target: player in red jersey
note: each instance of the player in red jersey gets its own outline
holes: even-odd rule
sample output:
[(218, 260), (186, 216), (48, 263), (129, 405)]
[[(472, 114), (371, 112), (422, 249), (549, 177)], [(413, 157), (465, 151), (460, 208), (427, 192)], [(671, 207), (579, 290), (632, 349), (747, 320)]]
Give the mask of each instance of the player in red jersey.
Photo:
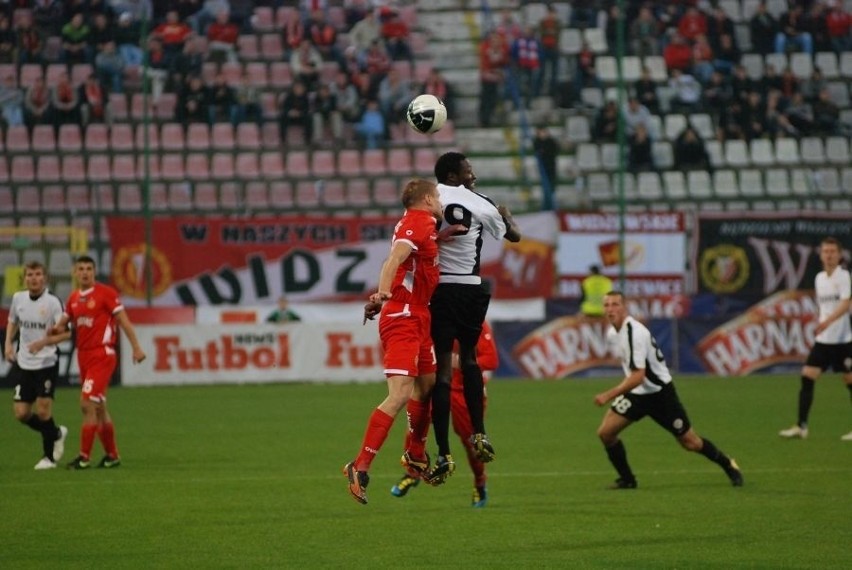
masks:
[[(475, 433), (464, 396), (463, 376), (459, 364), (459, 348), (457, 342), (453, 351), (453, 372), (451, 386), (451, 414), (454, 431), (460, 438), (466, 449), (469, 464), (474, 476), (474, 487), (471, 505), (477, 508), (485, 507), (487, 499), (485, 464), (478, 458), (469, 438)], [(498, 352), (491, 327), (487, 322), (483, 322), (482, 332), (476, 347), (476, 358), (483, 372), (483, 379), (487, 384), (488, 376), (487, 372), (495, 370), (499, 365)], [(406, 472), (397, 484), (392, 487), (391, 494), (398, 497), (404, 497), (410, 489), (418, 485), (421, 479), (417, 473)], [(483, 392), (483, 411), (488, 400)]]
[(132, 346), (134, 364), (142, 361), (147, 357), (140, 346), (133, 327), (115, 289), (95, 281), (95, 262), (91, 257), (81, 256), (75, 262), (74, 270), (79, 289), (71, 293), (66, 304), (65, 312), (53, 330), (55, 335), (67, 330), (69, 323), (74, 327), (82, 389), (81, 404), (83, 419), (80, 454), (67, 465), (69, 469), (86, 469), (90, 467), (90, 456), (96, 434), (100, 439), (106, 453), (98, 466), (105, 469), (120, 466), (120, 459), (115, 440), (115, 429), (106, 404), (106, 395), (109, 383), (116, 366), (116, 323), (123, 330)]
[[(349, 482), (349, 490), (355, 500), (367, 504), (366, 488), (369, 482), (368, 469), (385, 440), (397, 414), (407, 406), (409, 429), (412, 433), (412, 444), (403, 457), (411, 459), (412, 467), (424, 470), (429, 467), (425, 451), (425, 441), (430, 419), (428, 402), (434, 382), (435, 360), (430, 331), (429, 300), (438, 282), (439, 271), (436, 220), (440, 219), (442, 207), (435, 183), (422, 179), (409, 181), (402, 193), (402, 204), (407, 209), (395, 228), (390, 252), (381, 269), (377, 292), (370, 296), (371, 306), (382, 304), (379, 322), (379, 332), (384, 354), (384, 371), (387, 378), (388, 395), (371, 414), (360, 450), (356, 458), (344, 466), (343, 471)], [(365, 308), (365, 319), (371, 316)]]

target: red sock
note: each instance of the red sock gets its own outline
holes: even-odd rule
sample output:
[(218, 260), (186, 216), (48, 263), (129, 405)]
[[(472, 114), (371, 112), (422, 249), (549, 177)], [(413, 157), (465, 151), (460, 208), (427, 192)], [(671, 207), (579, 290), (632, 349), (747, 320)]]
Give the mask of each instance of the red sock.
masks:
[(80, 455), (87, 460), (90, 458), (91, 452), (96, 434), (98, 430), (97, 424), (84, 424), (81, 429), (81, 440)]
[(373, 411), (370, 417), (367, 426), (361, 449), (355, 461), (355, 468), (359, 471), (368, 471), (373, 460), (387, 437), (394, 420), (395, 419), (378, 408)]
[(427, 440), (429, 427), (431, 422), (430, 411), (430, 402), (421, 402), (413, 399), (409, 399), (407, 406), (408, 432), (409, 436), (406, 441), (407, 449), (413, 458), (418, 459), (424, 458), (426, 453), (425, 446)]
[(475, 452), (472, 446), (466, 437), (462, 441), (464, 443), (469, 464), (473, 473), (475, 482), (475, 486), (485, 486), (487, 478), (485, 470), (485, 464), (476, 457)]
[(105, 422), (98, 428), (98, 435), (106, 453), (108, 455), (114, 458), (118, 458), (119, 457), (115, 440), (115, 430), (113, 422)]

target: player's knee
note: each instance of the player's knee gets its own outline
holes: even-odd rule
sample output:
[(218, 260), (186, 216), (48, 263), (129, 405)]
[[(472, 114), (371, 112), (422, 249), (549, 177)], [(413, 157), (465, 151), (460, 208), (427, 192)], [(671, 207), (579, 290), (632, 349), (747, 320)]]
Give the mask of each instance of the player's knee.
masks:
[(25, 410), (14, 409), (13, 413), (16, 420), (22, 423), (26, 423), (28, 419), (29, 419), (31, 415), (31, 411)]
[(803, 393), (813, 394), (815, 387), (815, 380), (807, 376), (803, 375), (801, 379), (801, 389)]
[(604, 446), (609, 447), (617, 442), (617, 435), (610, 430), (605, 427), (606, 426), (602, 426), (597, 429), (597, 434)]
[(691, 452), (699, 452), (703, 446), (703, 440), (694, 433), (688, 432), (677, 438), (677, 440), (684, 449)]

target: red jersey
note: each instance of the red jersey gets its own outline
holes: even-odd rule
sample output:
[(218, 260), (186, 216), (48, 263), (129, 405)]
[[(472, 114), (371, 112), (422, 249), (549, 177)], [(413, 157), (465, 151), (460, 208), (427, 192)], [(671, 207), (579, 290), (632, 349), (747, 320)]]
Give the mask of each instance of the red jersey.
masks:
[(436, 220), (432, 214), (424, 210), (407, 210), (401, 220), (397, 224), (394, 231), (393, 242), (400, 240), (407, 242), (413, 250), (409, 256), (398, 268), (391, 285), (391, 301), (409, 305), (427, 306), (438, 283), (439, 275)]
[(174, 24), (165, 23), (161, 24), (154, 29), (153, 33), (160, 37), (164, 46), (175, 46), (183, 44), (192, 33), (192, 29), (187, 25), (179, 22)]
[(106, 285), (96, 282), (93, 287), (84, 291), (78, 290), (71, 293), (66, 304), (65, 311), (76, 331), (76, 344), (78, 351), (83, 351), (105, 347), (114, 347), (116, 340), (116, 330), (114, 315), (124, 309), (116, 290)]

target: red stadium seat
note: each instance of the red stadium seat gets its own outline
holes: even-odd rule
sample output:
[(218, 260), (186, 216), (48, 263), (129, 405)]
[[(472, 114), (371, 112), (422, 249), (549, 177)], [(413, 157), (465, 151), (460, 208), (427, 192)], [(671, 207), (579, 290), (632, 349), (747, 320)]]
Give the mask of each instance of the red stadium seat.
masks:
[(185, 178), (185, 174), (183, 158), (180, 154), (165, 154), (162, 156), (161, 167), (161, 175), (164, 180), (178, 180), (183, 181)]
[(82, 183), (86, 181), (86, 171), (83, 159), (83, 157), (79, 155), (65, 155), (62, 160), (62, 178), (64, 182), (78, 183)]
[(411, 159), (411, 151), (407, 148), (393, 148), (388, 151), (387, 164), (388, 162), (388, 173), (406, 176), (411, 175), (413, 171), (413, 167)]
[(200, 182), (210, 180), (210, 170), (209, 161), (207, 155), (200, 153), (192, 153), (187, 156), (186, 163), (186, 175), (188, 179)]
[(262, 153), (261, 158), (261, 172), (264, 178), (271, 180), (279, 179), (284, 176), (285, 172), (282, 156), (279, 152), (270, 151)]
[(340, 151), (338, 155), (338, 165), (337, 170), (340, 176), (347, 177), (356, 177), (362, 175), (361, 160), (361, 155), (360, 151), (353, 149), (346, 149)]
[(252, 85), (262, 89), (266, 87), (268, 82), (267, 73), (267, 67), (265, 63), (261, 62), (250, 62), (245, 64), (245, 72), (248, 82)]
[(60, 171), (60, 166), (59, 157), (55, 154), (38, 157), (36, 175), (37, 173), (37, 180), (41, 183), (59, 182), (61, 180)]
[(307, 177), (310, 173), (308, 151), (301, 151), (291, 150), (286, 153), (286, 169), (288, 176), (295, 177)]
[(270, 205), (274, 208), (290, 208), (294, 205), (293, 189), (291, 183), (287, 182), (271, 182), (269, 186), (269, 197)]
[(233, 155), (230, 153), (218, 152), (213, 154), (211, 168), (213, 179), (221, 180), (226, 179), (233, 179), (235, 175)]
[(91, 207), (90, 201), (89, 190), (88, 186), (82, 185), (72, 185), (67, 188), (67, 207), (71, 212), (80, 211), (89, 211)]
[(237, 125), (236, 140), (236, 144), (239, 149), (244, 150), (259, 150), (261, 146), (260, 131), (256, 123), (241, 123)]
[(387, 164), (384, 150), (375, 149), (373, 150), (365, 150), (363, 153), (363, 171), (373, 176), (381, 176), (387, 173)]
[(215, 123), (212, 128), (211, 137), (212, 148), (216, 150), (224, 150), (231, 151), (235, 148), (234, 131), (232, 123)]
[(253, 28), (259, 32), (268, 32), (274, 30), (275, 25), (273, 9), (271, 7), (261, 6), (254, 7), (254, 16), (252, 19)]
[(310, 207), (315, 207), (320, 205), (320, 191), (321, 187), (316, 182), (308, 181), (297, 182), (295, 193), (295, 202), (298, 206), (303, 208)]
[(131, 155), (114, 155), (112, 163), (112, 178), (118, 182), (132, 182), (137, 181), (135, 157)]
[(109, 131), (106, 125), (102, 124), (94, 123), (86, 126), (84, 145), (87, 152), (102, 152), (108, 150), (109, 140)]
[(161, 128), (161, 148), (166, 151), (176, 151), (181, 152), (187, 149), (184, 138), (184, 133), (183, 126), (177, 123), (164, 123)]
[(237, 177), (244, 180), (252, 180), (257, 179), (260, 175), (260, 171), (257, 154), (253, 152), (245, 152), (237, 155), (235, 169)]
[(240, 189), (242, 185), (233, 183), (222, 183), (219, 188), (219, 203), (221, 208), (234, 210), (242, 207), (242, 202)]
[(117, 123), (111, 126), (110, 131), (110, 149), (114, 152), (131, 152), (134, 150), (133, 133), (132, 128), (129, 124)]
[(30, 140), (29, 133), (26, 126), (21, 125), (19, 126), (12, 126), (7, 129), (6, 138), (6, 150), (11, 153), (16, 153), (29, 152), (30, 148)]
[(333, 152), (329, 150), (316, 150), (312, 153), (311, 160), (311, 174), (316, 177), (321, 178), (329, 178), (337, 176), (335, 156)]
[(262, 182), (249, 182), (246, 186), (246, 205), (249, 210), (265, 210), (269, 208), (269, 202), (266, 184)]
[(38, 189), (35, 187), (30, 187), (22, 186), (17, 188), (16, 197), (16, 212), (19, 214), (27, 214), (38, 213), (41, 209)]
[(76, 124), (65, 124), (60, 126), (57, 144), (59, 152), (80, 152), (82, 149), (82, 140), (80, 126)]
[(42, 193), (42, 209), (47, 212), (65, 212), (67, 208), (65, 200), (65, 195), (63, 186), (59, 185), (51, 185), (43, 188)]
[(370, 190), (368, 181), (364, 179), (349, 179), (347, 185), (347, 201), (350, 206), (355, 207), (368, 207), (373, 203), (370, 195)]
[(195, 185), (194, 194), (194, 203), (196, 208), (207, 210), (214, 210), (219, 207), (215, 185), (207, 183), (203, 183)]
[(254, 34), (240, 34), (237, 39), (237, 47), (240, 58), (245, 61), (251, 61), (259, 58), (259, 52), (257, 36)]
[(102, 154), (97, 154), (88, 156), (88, 161), (87, 176), (89, 181), (93, 183), (104, 183), (109, 182), (112, 176), (111, 171), (110, 159), (108, 155)]
[(284, 59), (284, 53), (281, 34), (276, 33), (272, 34), (263, 34), (260, 39), (260, 50), (262, 58), (271, 61), (280, 61)]
[(192, 201), (191, 186), (187, 183), (182, 182), (178, 183), (173, 183), (168, 185), (168, 203), (170, 209), (177, 210), (187, 210), (192, 209), (193, 205)]
[(206, 123), (191, 123), (187, 129), (187, 149), (198, 151), (207, 151), (210, 147), (210, 137), (209, 128)]
[(10, 179), (12, 183), (18, 184), (23, 183), (31, 183), (35, 181), (35, 170), (32, 156), (16, 156), (12, 158), (11, 167), (11, 175)]
[[(148, 123), (146, 127), (145, 123), (137, 125), (135, 133), (135, 145), (138, 152), (145, 152), (146, 148), (150, 151), (158, 151), (160, 146), (159, 126), (155, 123)], [(147, 142), (146, 139), (146, 129), (147, 131)]]

